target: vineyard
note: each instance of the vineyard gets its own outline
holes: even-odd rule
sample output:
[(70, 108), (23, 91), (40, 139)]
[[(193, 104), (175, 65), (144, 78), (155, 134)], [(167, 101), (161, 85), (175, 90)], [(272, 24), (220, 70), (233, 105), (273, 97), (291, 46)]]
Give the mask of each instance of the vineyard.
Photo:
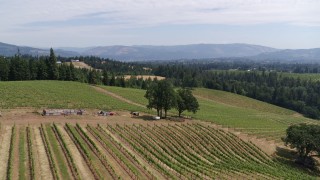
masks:
[(24, 125), (1, 125), (0, 150), (0, 159), (2, 163), (0, 167), (0, 179), (131, 179), (262, 179), (316, 179), (312, 174), (290, 165), (280, 158), (276, 158), (268, 155), (250, 142), (246, 142), (229, 132), (211, 125), (211, 123), (182, 123), (178, 124), (170, 123), (147, 123), (143, 124), (99, 124), (95, 125), (75, 124), (45, 124), (28, 126)]
[[(319, 124), (319, 121), (309, 119), (302, 116), (293, 111), (270, 104), (235, 94), (222, 91), (206, 89), (204, 88), (197, 88), (192, 91), (197, 98), (200, 105), (200, 109), (196, 114), (186, 113), (184, 115), (192, 116), (196, 119), (211, 122), (228, 128), (232, 128), (240, 132), (251, 135), (258, 138), (283, 144), (281, 139), (285, 134), (287, 127), (293, 124), (306, 123), (314, 123)], [(147, 105), (147, 99), (144, 98), (145, 90), (104, 86), (100, 86), (103, 88), (124, 98), (142, 105)], [(177, 114), (177, 110), (171, 110), (170, 113)]]

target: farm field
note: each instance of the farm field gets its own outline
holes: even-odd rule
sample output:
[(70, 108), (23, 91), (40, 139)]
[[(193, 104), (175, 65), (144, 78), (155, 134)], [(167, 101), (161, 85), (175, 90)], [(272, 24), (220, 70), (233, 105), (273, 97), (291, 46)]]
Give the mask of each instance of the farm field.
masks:
[[(72, 62), (72, 65), (73, 64), (75, 68), (79, 68), (90, 69), (88, 70), (95, 69), (93, 68), (89, 65), (83, 62)], [(66, 62), (63, 64), (70, 65), (71, 63), (70, 62)]]
[(281, 159), (276, 159), (268, 155), (251, 143), (242, 140), (230, 132), (213, 126), (209, 123), (171, 123), (167, 124), (150, 122), (142, 124), (97, 124), (93, 125), (77, 124), (63, 124), (13, 125), (1, 125), (0, 138), (1, 142), (0, 149), (0, 158), (3, 162), (0, 167), (0, 179), (132, 179), (233, 179), (281, 179), (285, 178), (292, 179), (317, 179), (313, 175), (288, 165)]
[(118, 101), (117, 99), (98, 92), (88, 85), (83, 83), (62, 81), (17, 81), (15, 82), (0, 82), (0, 109), (4, 109), (20, 107), (48, 108), (83, 108), (96, 109), (111, 110), (115, 109), (120, 110), (135, 110), (144, 111), (146, 108), (137, 107), (132, 105), (125, 102)]
[[(314, 179), (315, 175), (299, 169), (288, 159), (278, 155), (277, 147), (284, 148), (281, 139), (289, 125), (299, 123), (318, 123), (318, 121), (305, 118), (296, 112), (238, 95), (220, 91), (197, 88), (193, 92), (200, 104), (200, 109), (196, 114), (184, 113), (184, 115), (192, 116), (194, 120), (187, 120), (181, 123), (167, 120), (149, 121), (146, 117), (156, 113), (145, 108), (147, 101), (144, 97), (145, 90), (115, 87), (94, 86), (73, 82), (45, 81), (27, 81), (25, 82), (0, 82), (0, 110), (3, 114), (0, 118), (0, 161), (4, 163), (0, 167), (0, 179), (35, 179), (86, 179), (143, 179), (238, 179), (281, 179), (285, 178), (294, 179)], [(85, 108), (88, 112), (82, 116), (50, 117), (40, 116), (37, 112), (45, 107), (52, 108)], [(112, 110), (118, 114), (113, 117), (104, 117), (93, 115), (102, 107), (106, 110)], [(129, 115), (130, 110), (141, 111), (141, 117), (133, 118)], [(97, 90), (97, 88), (110, 92), (117, 96)], [(177, 115), (176, 110), (171, 110), (170, 115)]]

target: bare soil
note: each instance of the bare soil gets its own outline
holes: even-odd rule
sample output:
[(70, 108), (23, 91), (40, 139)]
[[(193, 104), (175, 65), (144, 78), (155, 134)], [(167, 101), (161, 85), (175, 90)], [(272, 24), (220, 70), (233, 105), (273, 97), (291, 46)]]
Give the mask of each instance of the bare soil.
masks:
[(37, 156), (39, 157), (34, 159), (37, 160), (38, 160), (39, 167), (40, 169), (35, 170), (38, 171), (40, 170), (40, 174), (41, 178), (39, 179), (44, 179), (48, 180), (49, 179), (53, 179), (53, 177), (50, 168), (51, 170), (48, 159), (43, 142), (41, 138), (40, 132), (38, 128), (39, 127), (33, 126), (33, 132), (35, 135), (35, 144), (37, 151)]
[[(72, 64), (73, 64), (75, 68), (79, 68), (90, 69), (88, 70), (94, 69), (94, 68), (87, 64), (83, 62), (72, 62)], [(70, 62), (67, 62), (64, 64), (69, 65), (70, 65)]]
[[(134, 77), (138, 78), (136, 79), (140, 79), (143, 78), (141, 79), (146, 80), (150, 78), (152, 80), (157, 79), (158, 80), (162, 80), (166, 78), (162, 76), (147, 75), (138, 75)], [(129, 80), (131, 77), (131, 75), (126, 75), (124, 76), (125, 80)]]
[(2, 180), (6, 179), (7, 165), (8, 160), (9, 156), (10, 141), (11, 135), (11, 126), (1, 126), (1, 130), (0, 147), (0, 179)]

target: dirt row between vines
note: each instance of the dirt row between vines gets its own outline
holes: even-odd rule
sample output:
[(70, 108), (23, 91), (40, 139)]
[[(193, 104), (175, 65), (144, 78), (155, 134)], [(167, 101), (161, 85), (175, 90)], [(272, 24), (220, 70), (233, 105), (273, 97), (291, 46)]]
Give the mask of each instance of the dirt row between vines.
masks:
[(0, 179), (2, 180), (6, 179), (7, 164), (9, 156), (10, 141), (11, 135), (11, 126), (6, 126), (2, 127), (1, 125), (1, 129), (0, 152)]

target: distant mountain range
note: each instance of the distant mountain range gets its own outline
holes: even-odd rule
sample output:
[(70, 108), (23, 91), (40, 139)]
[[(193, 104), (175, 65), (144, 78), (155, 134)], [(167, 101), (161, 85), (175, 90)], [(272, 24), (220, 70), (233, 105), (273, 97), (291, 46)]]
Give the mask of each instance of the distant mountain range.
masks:
[[(65, 57), (78, 56), (82, 55), (84, 56), (89, 55), (118, 60), (127, 61), (165, 60), (190, 59), (230, 58), (245, 58), (255, 60), (269, 60), (292, 61), (316, 61), (320, 62), (320, 48), (310, 49), (284, 50), (264, 46), (245, 44), (195, 44), (191, 45), (163, 46), (151, 46), (147, 45), (143, 46), (104, 46), (94, 47), (78, 48), (68, 47), (54, 48), (56, 54)], [(19, 46), (2, 43), (0, 43), (0, 55), (9, 56), (16, 54), (19, 48), (21, 54), (40, 55), (49, 55), (49, 49), (26, 47), (28, 46)]]

